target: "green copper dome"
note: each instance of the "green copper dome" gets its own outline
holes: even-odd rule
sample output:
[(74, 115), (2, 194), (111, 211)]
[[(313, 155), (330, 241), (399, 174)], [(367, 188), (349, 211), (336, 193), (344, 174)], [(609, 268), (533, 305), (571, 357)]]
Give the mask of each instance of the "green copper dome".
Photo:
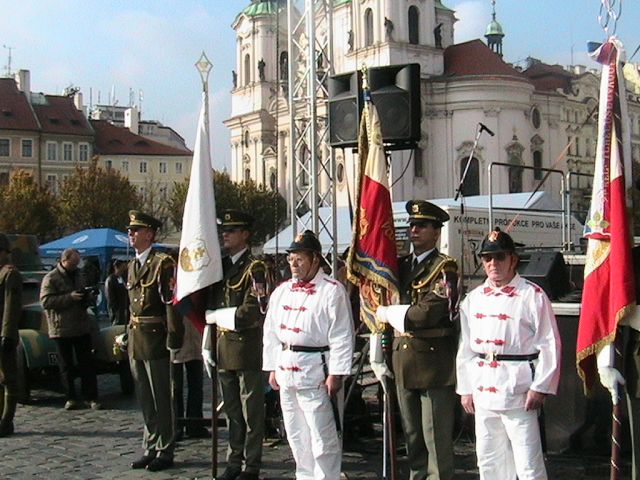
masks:
[(490, 35), (497, 36), (503, 36), (505, 35), (503, 31), (502, 27), (499, 22), (498, 22), (494, 19), (488, 25), (486, 30), (485, 37)]
[(244, 9), (242, 13), (247, 16), (250, 17), (265, 15), (276, 14), (278, 11), (278, 5), (286, 3), (282, 0), (254, 0), (251, 4)]
[(334, 6), (339, 6), (350, 3), (353, 1), (351, 0), (334, 0)]

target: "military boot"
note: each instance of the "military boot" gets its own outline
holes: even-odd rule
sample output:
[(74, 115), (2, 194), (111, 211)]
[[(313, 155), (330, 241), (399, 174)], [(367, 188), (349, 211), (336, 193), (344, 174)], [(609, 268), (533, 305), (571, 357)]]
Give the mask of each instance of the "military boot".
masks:
[(4, 395), (4, 406), (2, 418), (0, 421), (0, 437), (5, 437), (14, 434), (14, 425), (13, 420), (15, 415), (17, 404), (17, 396), (13, 395)]

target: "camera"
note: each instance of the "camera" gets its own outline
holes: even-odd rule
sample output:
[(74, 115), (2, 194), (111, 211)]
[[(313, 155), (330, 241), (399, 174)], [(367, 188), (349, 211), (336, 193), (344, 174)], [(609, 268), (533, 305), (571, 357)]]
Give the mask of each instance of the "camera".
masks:
[(83, 287), (83, 288), (79, 290), (79, 292), (85, 295), (89, 295), (88, 294), (96, 296), (99, 294), (99, 288), (96, 286), (92, 286), (88, 287)]

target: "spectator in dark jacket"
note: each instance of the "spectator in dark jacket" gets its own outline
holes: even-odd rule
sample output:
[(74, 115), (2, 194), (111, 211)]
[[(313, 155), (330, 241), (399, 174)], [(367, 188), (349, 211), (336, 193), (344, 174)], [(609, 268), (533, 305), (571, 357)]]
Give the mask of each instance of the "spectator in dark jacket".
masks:
[(82, 408), (85, 404), (77, 397), (74, 385), (74, 378), (77, 372), (81, 378), (82, 399), (87, 402), (92, 409), (101, 409), (100, 405), (97, 401), (97, 380), (92, 351), (89, 317), (87, 309), (92, 300), (95, 300), (92, 293), (84, 290), (81, 276), (78, 268), (81, 258), (78, 250), (71, 248), (63, 251), (59, 264), (44, 277), (41, 287), (40, 300), (47, 316), (49, 337), (55, 341), (58, 353), (58, 364), (67, 399), (64, 409), (71, 410)]

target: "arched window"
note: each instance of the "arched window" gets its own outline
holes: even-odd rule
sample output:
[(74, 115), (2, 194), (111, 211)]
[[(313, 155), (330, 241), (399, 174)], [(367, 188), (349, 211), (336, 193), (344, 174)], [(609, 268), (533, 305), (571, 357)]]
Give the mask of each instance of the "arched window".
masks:
[[(479, 162), (477, 158), (471, 157), (462, 190), (463, 196), (475, 196), (480, 194), (480, 173)], [(460, 160), (460, 177), (461, 179), (467, 165), (468, 157), (465, 157)]]
[(269, 183), (270, 187), (273, 191), (277, 189), (277, 176), (276, 169), (271, 167), (270, 172)]
[(424, 173), (424, 169), (423, 150), (418, 147), (414, 149), (414, 177), (419, 178), (423, 177)]
[(521, 193), (523, 190), (523, 180), (522, 155), (525, 148), (517, 141), (517, 137), (514, 135), (512, 144), (511, 142), (506, 149), (509, 164), (512, 165), (508, 170), (508, 189), (509, 193)]
[(249, 84), (251, 80), (251, 70), (250, 55), (246, 54), (244, 58), (244, 84), (245, 86), (249, 85)]
[(373, 13), (371, 8), (366, 8), (364, 16), (364, 26), (365, 42), (365, 46), (369, 46), (373, 45), (374, 41), (373, 22)]
[(250, 142), (250, 137), (249, 130), (245, 130), (245, 131), (243, 135), (243, 145), (244, 147), (248, 147)]
[(408, 19), (409, 41), (410, 44), (419, 44), (419, 11), (417, 7), (411, 6), (408, 11)]
[(287, 80), (288, 78), (288, 53), (287, 51), (283, 51), (280, 55), (279, 67), (280, 71), (280, 79), (283, 80)]
[(247, 182), (251, 180), (251, 172), (250, 168), (246, 168), (244, 171), (244, 181)]
[(542, 152), (538, 150), (537, 150), (533, 152), (534, 181), (535, 180), (542, 180), (543, 176), (542, 165)]

